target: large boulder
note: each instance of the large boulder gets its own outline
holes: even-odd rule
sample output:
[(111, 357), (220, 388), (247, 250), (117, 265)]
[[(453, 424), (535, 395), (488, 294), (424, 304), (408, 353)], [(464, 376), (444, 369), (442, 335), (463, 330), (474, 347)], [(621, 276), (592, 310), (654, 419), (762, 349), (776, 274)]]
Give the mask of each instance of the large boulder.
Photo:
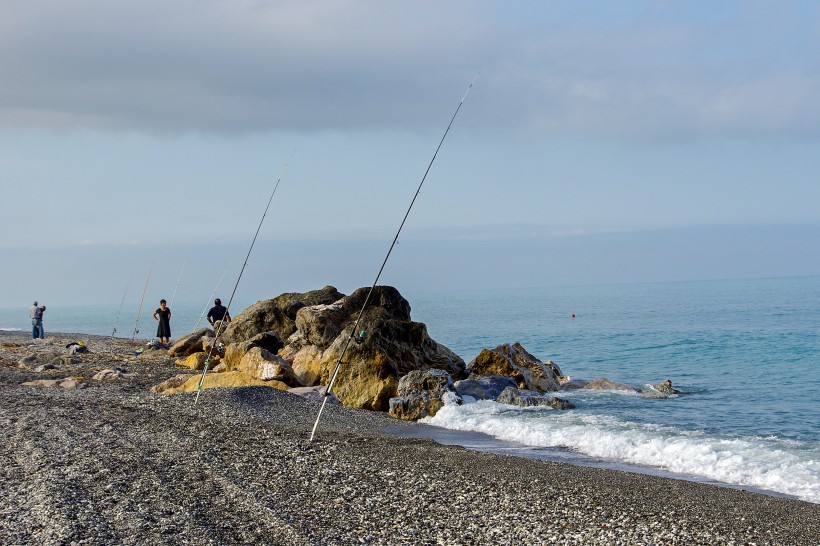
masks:
[(454, 391), (452, 378), (446, 371), (438, 369), (430, 369), (426, 370), (415, 370), (400, 378), (397, 389), (397, 396), (390, 399), (389, 404), (389, 414), (393, 417), (405, 420), (415, 420), (425, 417), (435, 415), (448, 400), (459, 404), (462, 400)]
[(168, 356), (173, 357), (186, 357), (203, 350), (203, 341), (214, 337), (214, 333), (209, 328), (202, 328), (178, 338), (168, 350)]
[[(331, 304), (324, 303), (299, 309), (295, 323), (297, 328), (279, 354), (292, 365), (295, 374), (305, 385), (327, 384), (343, 351), (347, 348), (333, 391), (344, 406), (386, 411), (389, 407), (389, 399), (395, 396), (399, 378), (414, 370), (442, 369), (455, 378), (464, 378), (464, 361), (454, 353), (430, 338), (425, 324), (410, 321), (410, 305), (394, 287), (377, 286), (362, 313), (369, 288), (362, 288)], [(362, 316), (355, 333), (353, 329), (360, 311)]]
[[(283, 347), (283, 343), (277, 334), (270, 332), (264, 332), (245, 341), (228, 345), (225, 349), (224, 361), (228, 370), (232, 370), (238, 367), (242, 359), (252, 348), (260, 348), (272, 354), (277, 354), (279, 350)], [(305, 383), (299, 382), (300, 385)]]
[(302, 385), (298, 380), (294, 374), (289, 363), (277, 355), (272, 354), (268, 351), (259, 347), (252, 347), (242, 358), (237, 368), (238, 371), (246, 374), (253, 378), (265, 381), (275, 380), (284, 383), (290, 387), (301, 387)]
[(470, 380), (494, 375), (509, 377), (516, 381), (519, 388), (541, 391), (557, 391), (560, 387), (561, 372), (557, 365), (550, 361), (542, 362), (528, 352), (518, 343), (501, 345), (491, 350), (483, 349), (476, 358), (467, 365)]
[(246, 309), (235, 317), (220, 337), (226, 344), (242, 342), (264, 332), (273, 332), (282, 340), (286, 339), (296, 331), (296, 313), (305, 306), (332, 304), (345, 296), (329, 285), (322, 289), (303, 293), (286, 293), (272, 299), (257, 302)]

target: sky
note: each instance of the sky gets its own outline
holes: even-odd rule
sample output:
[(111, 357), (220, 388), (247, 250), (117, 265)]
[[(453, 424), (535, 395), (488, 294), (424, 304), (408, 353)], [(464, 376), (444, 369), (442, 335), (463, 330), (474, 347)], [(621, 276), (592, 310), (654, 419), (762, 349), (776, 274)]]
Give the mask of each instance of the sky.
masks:
[(205, 299), (227, 266), (226, 287), (235, 282), (276, 181), (281, 180), (238, 289), (246, 302), (332, 284), (345, 293), (371, 284), (450, 119), (473, 78), (479, 73), (426, 179), (380, 282), (413, 291), (820, 275), (820, 100), (820, 6), (815, 2), (751, 1), (694, 2), (605, 1), (280, 1), (250, 0), (107, 1), (5, 0), (0, 21), (0, 250), (3, 256), (0, 307), (28, 306), (33, 299), (60, 305), (119, 302), (127, 284), (141, 285), (151, 270), (148, 300), (166, 297), (179, 285), (180, 298)]

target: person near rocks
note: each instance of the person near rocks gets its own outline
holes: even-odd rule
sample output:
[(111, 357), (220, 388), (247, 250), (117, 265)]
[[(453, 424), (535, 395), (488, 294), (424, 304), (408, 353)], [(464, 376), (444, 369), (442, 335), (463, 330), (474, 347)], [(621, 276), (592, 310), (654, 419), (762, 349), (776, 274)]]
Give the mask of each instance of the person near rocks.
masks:
[(221, 300), (218, 298), (214, 300), (215, 305), (209, 311), (207, 317), (208, 321), (213, 327), (216, 321), (224, 321), (228, 323), (232, 321), (227, 307), (221, 305)]
[(32, 321), (32, 338), (35, 339), (39, 338), (44, 339), (43, 314), (46, 310), (46, 306), (38, 306), (38, 302), (34, 301), (32, 306), (29, 311), (30, 317)]
[(165, 299), (160, 299), (160, 306), (153, 314), (153, 316), (158, 323), (157, 333), (156, 335), (159, 339), (159, 343), (169, 344), (171, 333), (170, 326), (171, 310), (167, 307), (167, 303)]

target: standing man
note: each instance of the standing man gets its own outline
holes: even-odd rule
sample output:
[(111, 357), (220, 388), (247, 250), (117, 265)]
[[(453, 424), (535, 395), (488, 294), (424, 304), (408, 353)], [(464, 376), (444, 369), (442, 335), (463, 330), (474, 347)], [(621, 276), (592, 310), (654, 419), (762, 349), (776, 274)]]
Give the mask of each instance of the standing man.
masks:
[(43, 314), (46, 309), (45, 306), (38, 307), (38, 302), (34, 301), (32, 306), (29, 310), (29, 314), (32, 322), (32, 338), (35, 339), (39, 338), (44, 339)]
[(207, 320), (213, 327), (215, 322), (224, 320), (227, 324), (231, 322), (231, 318), (227, 308), (221, 305), (221, 300), (218, 298), (214, 300), (215, 306), (210, 309), (207, 316)]

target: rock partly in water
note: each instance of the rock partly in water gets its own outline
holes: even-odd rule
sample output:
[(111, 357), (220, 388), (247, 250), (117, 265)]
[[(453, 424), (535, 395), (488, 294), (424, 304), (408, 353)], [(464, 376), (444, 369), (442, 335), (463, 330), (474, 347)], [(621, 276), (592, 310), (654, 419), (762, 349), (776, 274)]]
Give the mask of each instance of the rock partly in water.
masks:
[(508, 387), (497, 397), (497, 402), (521, 407), (548, 406), (557, 410), (562, 410), (571, 409), (575, 407), (570, 401), (563, 399), (546, 395), (538, 391), (523, 389), (518, 389), (514, 387)]
[(233, 319), (221, 337), (226, 344), (237, 343), (248, 340), (259, 334), (267, 332), (273, 332), (282, 340), (286, 339), (296, 331), (296, 313), (305, 306), (330, 304), (344, 297), (335, 287), (327, 286), (323, 289), (304, 293), (286, 293), (272, 299), (257, 302), (246, 309)]
[(517, 387), (516, 381), (510, 377), (498, 376), (492, 376), (483, 378), (459, 380), (454, 383), (454, 389), (461, 397), (469, 396), (477, 400), (496, 400), (503, 390), (508, 387)]
[(406, 420), (415, 420), (425, 417), (435, 415), (445, 404), (446, 399), (460, 405), (461, 399), (455, 392), (452, 379), (446, 371), (438, 369), (429, 369), (427, 370), (414, 370), (400, 379), (397, 389), (397, 397), (390, 398), (389, 405), (389, 415), (396, 418)]
[(679, 394), (682, 392), (679, 390), (674, 388), (670, 379), (666, 379), (658, 384), (653, 385), (654, 389), (658, 390), (658, 391), (666, 394), (673, 395)]
[(516, 381), (518, 388), (541, 391), (556, 391), (560, 388), (559, 379), (562, 375), (557, 365), (550, 361), (542, 362), (528, 352), (518, 343), (501, 345), (492, 350), (483, 349), (476, 358), (467, 365), (470, 380), (490, 376), (502, 376), (509, 377)]
[[(585, 381), (575, 380), (564, 385), (564, 389), (580, 388), (590, 390), (613, 390), (624, 391), (639, 392), (641, 390), (630, 385), (621, 383), (617, 383), (605, 378), (597, 378), (590, 381)], [(579, 384), (582, 386), (574, 386)]]

